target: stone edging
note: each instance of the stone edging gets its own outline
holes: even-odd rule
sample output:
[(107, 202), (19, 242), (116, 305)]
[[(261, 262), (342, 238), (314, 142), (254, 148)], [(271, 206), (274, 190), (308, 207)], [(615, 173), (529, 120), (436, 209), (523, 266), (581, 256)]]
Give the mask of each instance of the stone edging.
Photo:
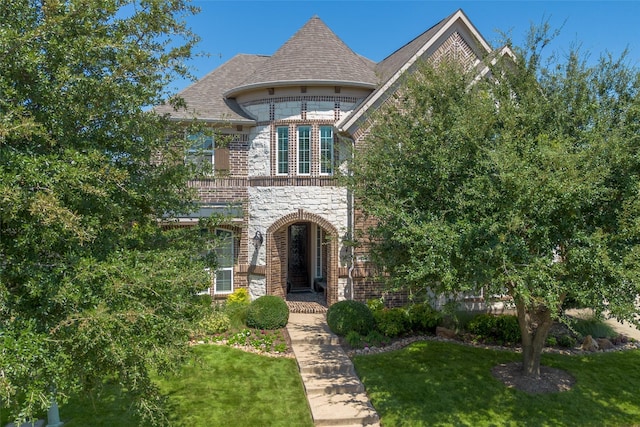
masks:
[[(350, 358), (357, 355), (365, 355), (378, 354), (396, 350), (403, 348), (417, 341), (432, 341), (447, 342), (472, 347), (486, 349), (491, 349), (505, 351), (510, 351), (516, 353), (521, 353), (522, 349), (519, 347), (512, 347), (484, 344), (480, 344), (434, 336), (414, 336), (400, 339), (391, 343), (390, 345), (382, 347), (366, 347), (363, 349), (355, 349), (345, 348), (345, 351)], [(592, 353), (576, 347), (567, 349), (552, 347), (544, 347), (542, 353), (571, 355), (586, 354)], [(616, 346), (611, 349), (600, 352), (610, 352), (640, 349), (640, 341), (631, 341), (624, 344)]]

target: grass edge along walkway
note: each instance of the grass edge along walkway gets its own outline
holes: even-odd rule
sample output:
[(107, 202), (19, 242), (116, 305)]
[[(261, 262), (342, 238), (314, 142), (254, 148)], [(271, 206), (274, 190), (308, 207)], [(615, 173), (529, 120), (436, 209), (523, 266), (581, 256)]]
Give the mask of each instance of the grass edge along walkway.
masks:
[(506, 387), (491, 375), (491, 368), (497, 364), (521, 360), (521, 355), (512, 352), (478, 348), (452, 343), (433, 341), (419, 341), (399, 350), (380, 354), (353, 357), (354, 365), (384, 426), (449, 426), (453, 425), (494, 426), (539, 426), (552, 425), (575, 426), (619, 426), (640, 425), (640, 399), (637, 393), (640, 388), (640, 350), (571, 356), (551, 354), (544, 354), (542, 364), (569, 371), (577, 380), (573, 389), (562, 393), (532, 395)]

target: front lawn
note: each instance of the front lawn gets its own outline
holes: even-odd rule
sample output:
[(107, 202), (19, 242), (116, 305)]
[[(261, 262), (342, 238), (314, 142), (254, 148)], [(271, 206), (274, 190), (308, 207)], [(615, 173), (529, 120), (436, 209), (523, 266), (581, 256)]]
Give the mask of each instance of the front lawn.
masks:
[(572, 390), (560, 393), (533, 395), (507, 388), (492, 376), (491, 368), (498, 364), (521, 360), (521, 355), (511, 352), (476, 348), (458, 344), (424, 340), (400, 350), (380, 354), (354, 357), (354, 364), (385, 427), (400, 426), (521, 426), (525, 425), (534, 426), (558, 425), (567, 426), (621, 426), (640, 425), (640, 350), (574, 356), (547, 354), (543, 356), (543, 364), (567, 371), (577, 379)]
[[(158, 381), (162, 391), (169, 397), (171, 425), (194, 427), (227, 426), (249, 427), (258, 426), (313, 426), (312, 420), (295, 360), (288, 358), (273, 358), (250, 353), (224, 346), (212, 345), (194, 346), (194, 356), (179, 375)], [(139, 426), (139, 422), (128, 410), (128, 403), (115, 387), (108, 387), (99, 401), (93, 402), (87, 397), (79, 396), (60, 408), (60, 415), (66, 427), (92, 426), (97, 427), (130, 427)]]

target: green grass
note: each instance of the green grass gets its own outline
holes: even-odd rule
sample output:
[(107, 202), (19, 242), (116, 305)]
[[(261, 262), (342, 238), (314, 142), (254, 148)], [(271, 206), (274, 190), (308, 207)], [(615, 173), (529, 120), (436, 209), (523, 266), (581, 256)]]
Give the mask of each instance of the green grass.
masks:
[(640, 425), (640, 399), (637, 394), (640, 389), (640, 351), (632, 351), (592, 354), (583, 356), (543, 355), (543, 364), (568, 371), (578, 380), (572, 390), (560, 393), (533, 395), (507, 388), (490, 374), (491, 368), (500, 363), (520, 360), (521, 356), (515, 353), (475, 348), (456, 344), (429, 341), (416, 343), (401, 350), (377, 355), (355, 357), (354, 364), (385, 427), (400, 426), (621, 426)]
[[(273, 358), (245, 352), (224, 346), (204, 345), (194, 347), (194, 356), (178, 375), (157, 381), (162, 391), (168, 397), (171, 425), (189, 427), (232, 426), (236, 427), (251, 426), (313, 426), (312, 420), (295, 360), (286, 358)], [(79, 396), (60, 408), (60, 415), (66, 427), (132, 427), (141, 425), (129, 410), (129, 404), (115, 386), (107, 386), (101, 398), (95, 404), (87, 397)]]
[[(625, 426), (640, 425), (640, 350), (572, 356), (549, 354), (543, 355), (543, 364), (569, 371), (577, 380), (573, 390), (561, 393), (533, 395), (507, 388), (492, 376), (490, 370), (497, 364), (520, 360), (520, 354), (503, 351), (482, 349), (450, 343), (428, 341), (415, 343), (401, 350), (375, 355), (354, 357), (354, 364), (385, 427), (404, 426)], [(295, 360), (270, 358), (223, 346), (203, 345), (194, 348), (194, 357), (177, 376), (157, 381), (169, 400), (172, 425), (189, 427), (227, 425), (241, 426), (313, 426)], [(59, 409), (66, 427), (90, 426), (103, 427), (119, 426), (130, 427), (141, 425), (128, 410), (128, 403), (116, 387), (107, 387), (101, 398), (94, 403), (86, 397), (78, 397)]]

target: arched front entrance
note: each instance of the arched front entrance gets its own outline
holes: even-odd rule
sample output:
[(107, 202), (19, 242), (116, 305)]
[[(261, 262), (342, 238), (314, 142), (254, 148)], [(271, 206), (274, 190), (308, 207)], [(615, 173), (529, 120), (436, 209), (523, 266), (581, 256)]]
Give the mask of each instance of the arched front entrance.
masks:
[(286, 298), (288, 293), (321, 291), (326, 295), (326, 301), (329, 306), (337, 301), (338, 293), (338, 233), (334, 226), (323, 218), (303, 210), (284, 216), (267, 229), (266, 244), (266, 276), (267, 294), (276, 295)]

